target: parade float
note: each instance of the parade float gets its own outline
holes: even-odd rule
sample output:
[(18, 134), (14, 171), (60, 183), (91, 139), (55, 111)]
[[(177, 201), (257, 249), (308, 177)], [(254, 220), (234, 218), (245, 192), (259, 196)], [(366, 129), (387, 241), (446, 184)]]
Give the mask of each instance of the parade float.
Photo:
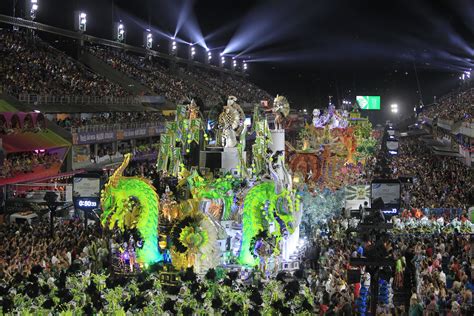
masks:
[[(366, 144), (371, 132), (367, 120), (351, 120), (348, 113), (329, 108), (327, 114), (314, 112), (313, 124), (307, 124), (301, 134), (300, 149), (291, 153), (285, 152), (285, 131), (282, 125), (290, 110), (288, 100), (277, 95), (270, 110), (255, 108), (251, 125), (245, 124), (245, 115), (235, 97), (231, 96), (219, 115), (214, 140), (211, 136), (195, 102), (178, 106), (175, 120), (166, 123), (166, 131), (161, 137), (157, 165), (159, 189), (154, 188), (149, 179), (137, 177), (124, 177), (123, 172), (131, 158), (127, 155), (123, 163), (110, 178), (102, 193), (102, 225), (124, 236), (117, 255), (131, 270), (157, 263), (167, 264), (178, 270), (193, 267), (196, 272), (203, 273), (210, 268), (257, 268), (268, 274), (299, 267), (297, 255), (303, 243), (300, 237), (300, 227), (303, 220), (306, 231), (310, 231), (312, 223), (321, 218), (333, 215), (334, 209), (340, 207), (343, 195), (334, 192), (357, 177), (365, 162), (365, 153), (371, 149), (359, 150), (360, 144)], [(246, 146), (249, 133), (255, 135), (252, 146)]]

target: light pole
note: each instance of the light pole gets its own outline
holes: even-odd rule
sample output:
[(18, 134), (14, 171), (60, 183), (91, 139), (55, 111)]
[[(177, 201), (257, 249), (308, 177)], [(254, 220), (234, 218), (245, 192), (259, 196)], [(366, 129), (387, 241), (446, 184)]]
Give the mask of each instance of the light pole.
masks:
[(398, 104), (394, 103), (395, 104), (391, 104), (390, 109), (391, 107), (391, 113), (395, 113), (394, 114), (397, 118), (399, 122), (400, 120), (400, 114)]

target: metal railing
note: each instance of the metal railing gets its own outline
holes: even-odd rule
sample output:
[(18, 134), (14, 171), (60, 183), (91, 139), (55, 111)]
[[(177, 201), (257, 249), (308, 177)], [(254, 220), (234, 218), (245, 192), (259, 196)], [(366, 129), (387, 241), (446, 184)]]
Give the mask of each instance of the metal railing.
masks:
[(47, 95), (29, 94), (23, 93), (18, 96), (19, 101), (24, 103), (31, 104), (66, 104), (75, 105), (79, 104), (90, 105), (96, 104), (97, 105), (102, 105), (106, 104), (111, 105), (119, 105), (140, 104), (140, 98), (132, 96), (128, 97), (100, 96), (65, 96)]
[(85, 126), (81, 127), (72, 127), (70, 132), (77, 133), (95, 132), (106, 131), (114, 131), (128, 129), (135, 129), (155, 127), (164, 127), (165, 121), (161, 122), (138, 123), (124, 123), (106, 124), (102, 124), (98, 123)]

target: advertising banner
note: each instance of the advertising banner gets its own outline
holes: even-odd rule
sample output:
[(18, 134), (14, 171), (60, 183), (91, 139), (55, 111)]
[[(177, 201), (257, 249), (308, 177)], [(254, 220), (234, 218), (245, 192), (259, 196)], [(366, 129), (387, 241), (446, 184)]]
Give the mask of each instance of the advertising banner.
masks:
[[(159, 135), (165, 131), (165, 123), (157, 123), (157, 125), (149, 127), (145, 127), (126, 129), (111, 131), (103, 132), (105, 131), (91, 132), (87, 132), (73, 133), (73, 144), (76, 145), (90, 144), (104, 142), (112, 142), (118, 140), (132, 139), (136, 138), (153, 137)], [(176, 126), (172, 124), (170, 127), (173, 128)]]
[(89, 132), (77, 133), (73, 133), (73, 143), (76, 145), (89, 144), (93, 143), (106, 142), (111, 142), (116, 140), (116, 132), (112, 131), (107, 131), (109, 132)]

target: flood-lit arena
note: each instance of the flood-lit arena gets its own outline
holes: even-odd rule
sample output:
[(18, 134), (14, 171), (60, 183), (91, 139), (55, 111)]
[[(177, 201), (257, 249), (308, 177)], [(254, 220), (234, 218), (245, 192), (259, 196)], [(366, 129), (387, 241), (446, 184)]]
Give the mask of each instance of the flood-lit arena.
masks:
[(350, 315), (437, 316), (473, 315), (474, 263), (474, 88), (474, 3), (468, 0), (438, 1), (261, 0), (257, 1), (167, 0), (74, 0), (4, 0), (0, 5), (0, 315)]

